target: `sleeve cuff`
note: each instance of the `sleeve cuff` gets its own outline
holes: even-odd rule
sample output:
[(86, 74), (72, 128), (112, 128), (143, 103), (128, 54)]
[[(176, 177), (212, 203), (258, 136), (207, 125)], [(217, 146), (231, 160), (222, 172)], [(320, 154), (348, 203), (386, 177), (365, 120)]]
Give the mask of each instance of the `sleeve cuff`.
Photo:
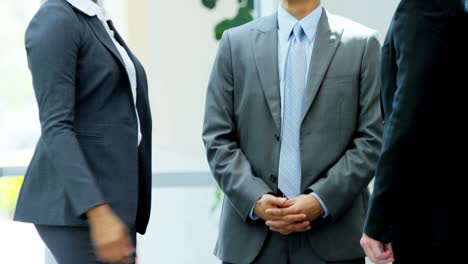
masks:
[(324, 211), (322, 215), (322, 218), (325, 218), (329, 216), (329, 211), (327, 207), (323, 201), (319, 196), (319, 195), (313, 192), (309, 194), (313, 196), (319, 201), (319, 202), (321, 205)]
[(255, 215), (254, 212), (255, 208), (255, 204), (254, 204), (251, 209), (249, 213), (249, 216), (251, 220), (256, 221), (260, 219), (260, 218)]

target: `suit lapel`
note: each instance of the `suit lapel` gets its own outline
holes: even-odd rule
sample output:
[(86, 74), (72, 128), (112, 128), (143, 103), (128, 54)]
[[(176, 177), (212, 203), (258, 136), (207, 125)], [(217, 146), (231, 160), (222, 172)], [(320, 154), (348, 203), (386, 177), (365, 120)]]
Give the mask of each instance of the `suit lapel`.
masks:
[(277, 18), (276, 14), (265, 18), (265, 19), (260, 22), (259, 27), (251, 31), (251, 37), (254, 55), (257, 69), (264, 93), (272, 115), (276, 125), (279, 131), (281, 124), (281, 110), (280, 93), (279, 80), (278, 57), (278, 41)]
[(135, 68), (137, 80), (137, 102), (136, 106), (140, 115), (144, 112), (146, 112), (145, 109), (149, 109), (149, 100), (147, 90), (147, 86), (146, 88), (147, 82), (143, 66), (141, 65), (139, 61), (129, 48), (126, 43), (118, 32), (115, 28), (112, 22), (109, 19), (109, 25), (111, 29), (114, 33), (117, 41), (126, 51), (133, 63)]
[(123, 60), (120, 55), (120, 54), (115, 46), (106, 30), (102, 24), (102, 22), (95, 16), (88, 19), (86, 19), (86, 21), (90, 26), (96, 36), (99, 40), (113, 55), (120, 63), (123, 68), (125, 69), (125, 65)]
[(343, 30), (342, 28), (333, 27), (326, 11), (324, 10), (319, 22), (317, 30), (316, 37), (312, 54), (311, 63), (309, 69), (306, 88), (306, 92), (302, 119), (303, 121), (316, 97), (327, 71), (338, 47), (340, 42)]

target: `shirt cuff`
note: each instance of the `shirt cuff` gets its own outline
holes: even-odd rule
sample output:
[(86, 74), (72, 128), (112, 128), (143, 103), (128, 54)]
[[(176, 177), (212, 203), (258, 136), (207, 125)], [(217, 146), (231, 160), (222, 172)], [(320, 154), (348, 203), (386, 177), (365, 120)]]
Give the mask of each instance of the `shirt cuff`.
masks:
[(324, 211), (322, 215), (322, 218), (325, 218), (329, 216), (329, 211), (327, 207), (321, 198), (316, 193), (312, 192), (312, 193), (309, 194), (313, 196), (319, 201), (319, 202), (321, 205)]
[(261, 218), (257, 217), (254, 213), (255, 208), (255, 204), (251, 209), (249, 213), (249, 218), (250, 216), (251, 220), (256, 221), (260, 219)]

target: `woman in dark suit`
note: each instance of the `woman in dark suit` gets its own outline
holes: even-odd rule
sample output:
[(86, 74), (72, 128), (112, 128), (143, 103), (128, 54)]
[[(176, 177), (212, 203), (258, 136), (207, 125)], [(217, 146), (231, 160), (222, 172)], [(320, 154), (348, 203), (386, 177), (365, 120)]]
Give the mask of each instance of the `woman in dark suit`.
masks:
[(27, 171), (15, 214), (15, 220), (34, 223), (39, 234), (60, 264), (107, 263), (132, 263), (136, 244), (136, 232), (144, 234), (149, 220), (151, 197), (151, 117), (148, 98), (147, 81), (143, 67), (126, 45), (114, 27), (100, 1), (82, 0), (47, 0), (31, 21), (25, 36), (27, 54), (40, 114), (41, 134), (34, 156)]

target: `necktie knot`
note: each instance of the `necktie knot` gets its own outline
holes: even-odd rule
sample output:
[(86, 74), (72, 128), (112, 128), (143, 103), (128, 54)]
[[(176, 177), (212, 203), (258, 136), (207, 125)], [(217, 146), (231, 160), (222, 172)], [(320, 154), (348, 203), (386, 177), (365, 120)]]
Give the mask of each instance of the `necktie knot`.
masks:
[(302, 37), (304, 33), (304, 31), (302, 27), (298, 22), (294, 27), (293, 30), (294, 37), (299, 41), (303, 40), (302, 39)]

